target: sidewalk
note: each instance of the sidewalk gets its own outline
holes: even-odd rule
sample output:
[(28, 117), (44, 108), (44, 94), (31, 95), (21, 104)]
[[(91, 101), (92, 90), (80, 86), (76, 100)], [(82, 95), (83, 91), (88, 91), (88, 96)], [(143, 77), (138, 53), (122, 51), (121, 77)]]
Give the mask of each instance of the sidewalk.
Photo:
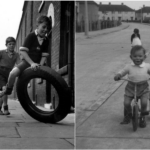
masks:
[(107, 34), (119, 31), (120, 30), (125, 29), (129, 27), (129, 24), (127, 23), (122, 23), (122, 25), (116, 27), (110, 28), (105, 29), (96, 31), (89, 31), (89, 33), (88, 37), (86, 37), (84, 32), (80, 33), (76, 33), (76, 41), (78, 41), (82, 40), (86, 38), (90, 38), (97, 37), (98, 36)]
[(7, 116), (1, 115), (0, 118), (0, 149), (73, 149), (74, 147), (74, 114), (69, 114), (65, 119), (60, 122), (56, 124), (51, 124), (39, 122), (30, 117), (23, 109), (18, 101), (16, 100), (9, 99), (8, 103), (9, 105), (9, 109), (11, 113), (11, 115)]
[[(87, 38), (84, 34), (85, 33), (78, 33), (76, 34), (77, 48), (80, 49), (76, 52), (78, 57), (77, 59), (78, 71), (76, 75), (77, 85), (80, 88), (76, 88), (77, 90), (75, 91), (85, 91), (80, 97), (75, 96), (79, 99), (76, 102), (77, 109), (76, 110), (76, 126), (77, 128), (85, 122), (87, 118), (93, 114), (110, 96), (122, 85), (123, 81), (121, 82), (115, 82), (115, 81), (111, 79), (114, 77), (108, 76), (107, 75), (107, 73), (113, 75), (115, 71), (121, 69), (127, 61), (128, 57), (128, 55), (121, 55), (123, 56), (118, 58), (117, 57), (118, 61), (114, 62), (112, 61), (110, 66), (107, 66), (107, 68), (103, 73), (103, 70), (100, 77), (100, 71), (99, 73), (100, 66), (95, 65), (97, 64), (97, 63), (102, 64), (106, 61), (108, 64), (107, 59), (102, 61), (105, 61), (101, 63), (100, 62), (100, 60), (102, 60), (100, 53), (98, 57), (94, 56), (93, 55), (95, 54), (89, 49), (95, 47), (95, 48), (100, 45), (96, 44), (92, 44), (94, 43), (94, 39), (91, 40)], [(129, 23), (123, 23), (121, 26), (97, 31), (89, 32), (89, 38), (99, 37), (102, 35), (104, 35), (119, 31), (125, 29), (129, 27)], [(87, 91), (92, 93), (90, 94), (91, 95), (86, 94), (86, 93), (85, 88), (81, 85), (84, 84), (86, 83), (86, 90), (89, 89), (89, 84), (91, 88), (91, 90)], [(110, 55), (111, 54), (109, 50), (107, 50), (107, 51), (104, 55), (105, 57)], [(92, 55), (94, 58), (85, 58), (89, 55)], [(111, 70), (111, 66), (116, 66), (115, 70)], [(90, 76), (88, 78), (87, 76), (87, 72), (90, 72)], [(78, 81), (77, 79), (82, 77), (82, 80)], [(80, 55), (84, 56), (78, 60), (79, 57), (81, 57)], [(83, 66), (81, 70), (81, 68), (81, 61)], [(79, 98), (83, 99), (85, 100), (80, 101)], [(103, 88), (101, 87), (100, 89), (100, 85), (104, 87)], [(97, 50), (95, 50), (97, 54), (98, 54)], [(92, 91), (93, 90), (95, 94), (93, 94)], [(80, 71), (79, 72), (79, 67), (80, 67)], [(93, 69), (94, 73), (92, 74)], [(107, 80), (106, 81), (106, 76), (107, 76)], [(120, 61), (121, 58), (122, 61)], [(85, 67), (88, 66), (88, 68)], [(88, 71), (85, 70), (88, 69)], [(93, 47), (91, 46), (94, 45)], [(90, 64), (91, 66), (88, 65)], [(91, 80), (91, 85), (90, 83)], [(83, 97), (84, 94), (84, 99)]]

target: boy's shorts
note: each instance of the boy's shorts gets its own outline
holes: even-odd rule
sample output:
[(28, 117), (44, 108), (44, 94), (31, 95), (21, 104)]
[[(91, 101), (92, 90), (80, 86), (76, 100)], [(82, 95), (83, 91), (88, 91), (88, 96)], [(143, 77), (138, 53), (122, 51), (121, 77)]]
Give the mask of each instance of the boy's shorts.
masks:
[[(137, 96), (139, 97), (143, 95), (145, 93), (149, 93), (149, 85), (147, 81), (145, 82), (141, 84), (139, 84), (141, 83), (137, 84)], [(125, 95), (129, 97), (134, 97), (135, 84), (131, 82), (128, 82), (125, 88)]]
[(30, 67), (30, 64), (28, 63), (24, 60), (22, 60), (16, 67), (20, 70), (21, 74), (26, 68)]

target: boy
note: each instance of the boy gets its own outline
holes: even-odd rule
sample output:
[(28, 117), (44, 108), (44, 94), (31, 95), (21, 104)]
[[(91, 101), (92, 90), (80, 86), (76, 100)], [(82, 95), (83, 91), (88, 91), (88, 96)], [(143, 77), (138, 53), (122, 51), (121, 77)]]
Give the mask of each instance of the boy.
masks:
[[(146, 57), (146, 52), (144, 48), (141, 46), (137, 45), (132, 48), (130, 53), (130, 57), (133, 62), (133, 63), (128, 65), (122, 70), (117, 74), (115, 75), (114, 79), (115, 81), (120, 80), (123, 76), (128, 75), (128, 78), (131, 82), (128, 82), (125, 89), (124, 102), (124, 107), (127, 113), (127, 114), (124, 118), (123, 122), (120, 123), (122, 124), (126, 124), (130, 123), (130, 120), (132, 116), (131, 103), (134, 97), (134, 83), (132, 82), (135, 82), (138, 84), (137, 89), (137, 95), (141, 100), (141, 114), (145, 114), (143, 113), (146, 112), (147, 108), (147, 101), (149, 98), (149, 86), (147, 80), (149, 79), (150, 69), (150, 64), (144, 62), (144, 61)], [(143, 128), (147, 126), (146, 125), (145, 116), (143, 115), (140, 116), (140, 121), (139, 126)], [(144, 83), (141, 81), (145, 81)]]
[[(16, 63), (18, 63), (19, 59), (19, 54), (14, 51), (16, 40), (12, 37), (8, 37), (6, 40), (6, 45), (7, 49), (5, 50), (1, 50), (0, 53), (0, 89), (3, 90), (5, 89), (8, 78), (10, 72), (13, 68)], [(10, 113), (8, 109), (7, 99), (7, 95), (4, 95), (4, 96), (0, 98), (0, 115), (9, 115)], [(3, 106), (4, 111), (2, 113), (1, 107), (2, 109), (2, 104)]]
[(4, 95), (10, 95), (13, 89), (13, 87), (16, 77), (20, 75), (20, 73), (24, 71), (27, 68), (31, 66), (31, 67), (35, 72), (39, 67), (39, 65), (43, 65), (45, 61), (47, 56), (49, 55), (48, 52), (48, 48), (49, 42), (47, 37), (46, 36), (50, 30), (50, 21), (48, 17), (46, 16), (39, 16), (41, 17), (37, 18), (37, 26), (36, 30), (28, 35), (25, 39), (24, 43), (20, 48), (20, 54), (22, 58), (21, 62), (10, 72), (7, 84), (5, 89), (1, 92), (0, 97)]

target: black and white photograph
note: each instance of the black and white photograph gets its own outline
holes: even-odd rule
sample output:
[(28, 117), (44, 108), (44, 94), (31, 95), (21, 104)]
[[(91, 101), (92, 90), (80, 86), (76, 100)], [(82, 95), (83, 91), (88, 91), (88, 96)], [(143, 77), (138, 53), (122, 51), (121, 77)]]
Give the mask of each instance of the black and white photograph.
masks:
[(5, 1), (1, 1), (0, 10), (0, 17), (1, 21), (0, 26), (1, 31), (0, 40), (0, 149), (75, 149), (75, 1), (41, 1), (7, 0)]
[(150, 54), (149, 56), (150, 48), (150, 1), (97, 1), (93, 0), (91, 1), (76, 1), (75, 8), (76, 6), (76, 32), (75, 41), (76, 49), (75, 47), (76, 55), (76, 99), (76, 149), (150, 149), (150, 102), (149, 86), (150, 80)]

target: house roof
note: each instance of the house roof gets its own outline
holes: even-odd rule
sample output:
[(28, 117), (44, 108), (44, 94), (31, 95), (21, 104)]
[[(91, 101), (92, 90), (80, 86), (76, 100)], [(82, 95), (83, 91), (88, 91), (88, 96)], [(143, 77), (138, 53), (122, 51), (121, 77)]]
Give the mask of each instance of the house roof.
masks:
[(150, 7), (144, 7), (136, 11), (136, 13), (141, 13), (141, 9), (142, 9), (142, 13), (150, 13)]
[[(97, 6), (98, 7), (99, 7), (99, 3), (98, 5), (95, 1), (87, 1), (88, 6), (89, 5), (92, 4), (93, 6), (93, 4)], [(75, 1), (78, 2), (81, 4), (84, 4), (86, 2), (84, 1)]]
[(100, 4), (99, 7), (99, 11), (134, 11), (134, 10), (125, 5), (118, 5), (106, 4), (108, 5), (104, 4)]

